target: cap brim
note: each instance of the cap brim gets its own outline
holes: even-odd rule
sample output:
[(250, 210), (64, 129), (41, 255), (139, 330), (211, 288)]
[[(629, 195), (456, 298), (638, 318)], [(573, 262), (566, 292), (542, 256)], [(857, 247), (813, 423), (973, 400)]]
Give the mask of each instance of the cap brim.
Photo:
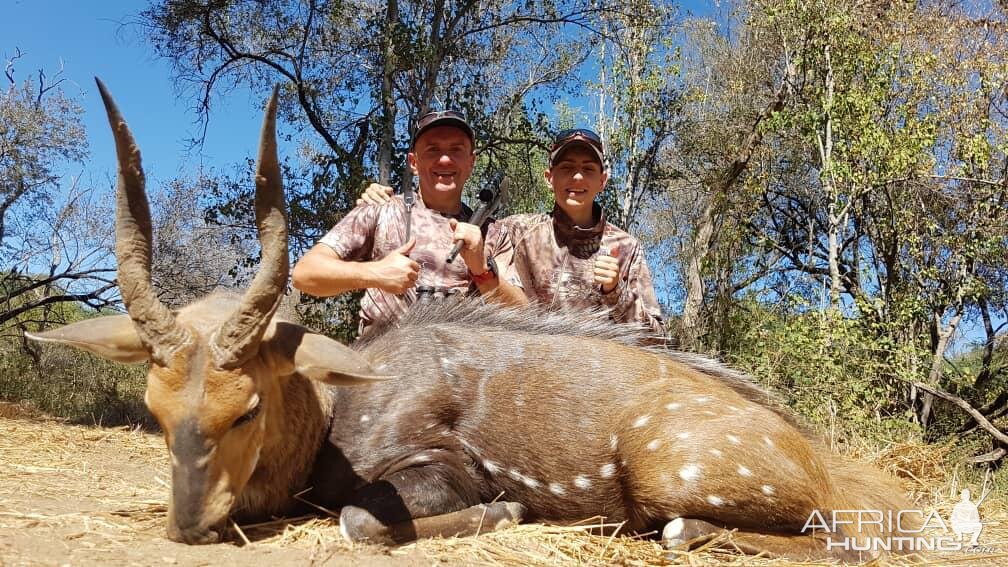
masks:
[(579, 145), (588, 148), (598, 159), (600, 164), (605, 165), (605, 159), (603, 153), (594, 145), (583, 140), (572, 140), (555, 149), (550, 155), (550, 162), (551, 166), (555, 163), (557, 158), (574, 146)]
[(415, 147), (416, 142), (422, 134), (433, 128), (444, 126), (457, 128), (463, 131), (468, 137), (473, 145), (475, 145), (475, 138), (473, 130), (469, 124), (462, 120), (452, 117), (444, 117), (433, 121), (416, 131), (413, 135), (411, 142), (411, 148)]

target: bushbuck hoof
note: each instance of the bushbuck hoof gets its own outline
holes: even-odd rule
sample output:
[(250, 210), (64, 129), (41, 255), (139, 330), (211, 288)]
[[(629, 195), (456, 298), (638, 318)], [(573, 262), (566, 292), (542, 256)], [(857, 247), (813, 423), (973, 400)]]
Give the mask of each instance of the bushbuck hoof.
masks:
[(387, 528), (369, 512), (361, 507), (349, 505), (341, 509), (339, 518), (340, 532), (344, 539), (353, 542), (359, 542), (368, 541), (374, 543), (394, 544), (386, 536)]
[(712, 524), (701, 520), (682, 518), (677, 518), (668, 522), (663, 529), (662, 538), (663, 545), (667, 548), (677, 547), (692, 543), (706, 543), (711, 537), (724, 530)]
[[(520, 503), (516, 502), (499, 502), (487, 505), (488, 509), (493, 509), (494, 506), (499, 508), (494, 511), (497, 520), (493, 525), (493, 529), (496, 530), (514, 526), (520, 524), (524, 518), (526, 511), (526, 507)], [(490, 515), (490, 511), (488, 511), (488, 516)], [(503, 510), (499, 509), (501, 506)]]

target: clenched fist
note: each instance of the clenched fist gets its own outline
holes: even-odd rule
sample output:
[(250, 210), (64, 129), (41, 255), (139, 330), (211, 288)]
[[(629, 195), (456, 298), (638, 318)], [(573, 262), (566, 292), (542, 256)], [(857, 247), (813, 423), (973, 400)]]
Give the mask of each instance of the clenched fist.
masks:
[(473, 275), (479, 275), (487, 271), (482, 233), (479, 227), (472, 224), (461, 222), (455, 219), (450, 219), (449, 223), (453, 234), (452, 239), (456, 242), (462, 241), (463, 245), (460, 251), (460, 255)]

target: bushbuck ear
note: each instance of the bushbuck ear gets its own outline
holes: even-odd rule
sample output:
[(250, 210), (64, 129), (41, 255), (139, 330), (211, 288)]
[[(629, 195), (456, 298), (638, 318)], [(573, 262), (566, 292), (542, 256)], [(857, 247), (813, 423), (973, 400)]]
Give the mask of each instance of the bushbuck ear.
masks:
[(149, 352), (142, 344), (129, 315), (119, 315), (94, 318), (71, 324), (42, 333), (24, 333), (28, 338), (41, 342), (59, 343), (83, 349), (110, 360), (123, 363), (140, 363), (149, 360)]
[(359, 385), (388, 379), (392, 376), (381, 375), (372, 368), (367, 360), (357, 352), (336, 341), (324, 336), (310, 331), (298, 325), (284, 322), (276, 322), (275, 330), (268, 338), (268, 347), (278, 364), (311, 379), (334, 385)]

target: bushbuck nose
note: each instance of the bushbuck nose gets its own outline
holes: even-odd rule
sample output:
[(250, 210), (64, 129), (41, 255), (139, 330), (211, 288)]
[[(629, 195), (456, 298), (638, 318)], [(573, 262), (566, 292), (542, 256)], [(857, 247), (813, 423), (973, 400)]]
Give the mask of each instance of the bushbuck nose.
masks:
[(207, 528), (199, 527), (194, 527), (181, 529), (173, 525), (169, 525), (168, 532), (169, 539), (178, 542), (192, 545), (196, 545), (216, 543), (220, 541), (220, 536), (219, 531)]

